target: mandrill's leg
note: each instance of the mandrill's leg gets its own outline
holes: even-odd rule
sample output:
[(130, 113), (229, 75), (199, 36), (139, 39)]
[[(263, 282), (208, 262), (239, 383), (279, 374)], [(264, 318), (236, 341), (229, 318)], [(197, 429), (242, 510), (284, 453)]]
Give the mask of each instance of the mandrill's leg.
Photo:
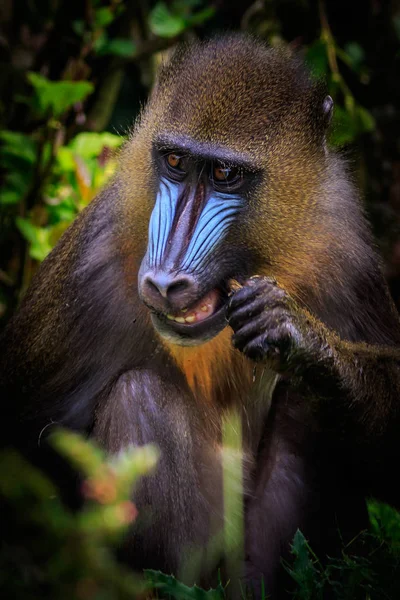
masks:
[(368, 525), (368, 516), (363, 492), (344, 467), (345, 457), (338, 456), (338, 449), (332, 447), (324, 434), (318, 431), (318, 426), (309, 408), (309, 399), (293, 391), (287, 382), (281, 382), (277, 387), (258, 456), (253, 489), (247, 501), (246, 522), (246, 579), (256, 598), (262, 598), (262, 579), (266, 593), (274, 599), (290, 598), (294, 582), (280, 563), (282, 559), (291, 563), (290, 548), (296, 531), (300, 529), (321, 561), (327, 556), (338, 556), (349, 543), (348, 551), (361, 555), (363, 550), (359, 535)]
[[(143, 478), (133, 497), (139, 511), (134, 533), (127, 541), (123, 557), (136, 569), (144, 568), (161, 569), (165, 572), (179, 575), (185, 568), (185, 561), (190, 558), (192, 551), (206, 546), (214, 527), (221, 526), (221, 476), (220, 463), (200, 413), (188, 391), (149, 370), (129, 372), (120, 378), (97, 412), (94, 436), (109, 452), (115, 453), (130, 445), (140, 445), (154, 443), (161, 453), (156, 471), (153, 475)], [(195, 577), (207, 576), (198, 570)]]
[(246, 585), (250, 586), (255, 598), (262, 598), (262, 579), (264, 583), (265, 592), (273, 598), (281, 598), (282, 587), (289, 588), (287, 578), (282, 579), (285, 573), (280, 564), (282, 558), (289, 558), (290, 545), (298, 528), (305, 531), (307, 524), (307, 516), (313, 509), (316, 501), (313, 485), (314, 472), (308, 455), (311, 450), (313, 439), (312, 433), (306, 426), (304, 419), (305, 415), (299, 398), (291, 399), (284, 388), (277, 391), (259, 452), (255, 474), (254, 486), (246, 502), (246, 562), (245, 569)]

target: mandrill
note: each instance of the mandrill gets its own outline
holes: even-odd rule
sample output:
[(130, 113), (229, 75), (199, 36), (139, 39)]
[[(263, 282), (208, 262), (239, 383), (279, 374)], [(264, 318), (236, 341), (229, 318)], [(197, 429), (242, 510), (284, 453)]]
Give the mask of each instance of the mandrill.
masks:
[[(160, 71), (152, 95), (121, 155), (120, 167), (111, 184), (80, 215), (39, 269), (18, 311), (3, 334), (0, 394), (3, 402), (2, 446), (14, 446), (56, 478), (65, 494), (74, 497), (74, 478), (62, 475), (63, 467), (44, 439), (54, 423), (89, 435), (111, 454), (131, 445), (157, 444), (161, 456), (156, 474), (145, 478), (133, 497), (141, 513), (151, 512), (146, 526), (134, 528), (124, 547), (124, 557), (135, 568), (149, 567), (178, 574), (188, 549), (206, 549), (223, 524), (221, 429), (224, 416), (234, 409), (242, 414), (245, 527), (245, 557), (241, 576), (258, 595), (262, 578), (267, 592), (276, 597), (282, 592), (280, 559), (288, 553), (295, 531), (300, 528), (318, 553), (333, 553), (341, 540), (348, 541), (366, 525), (365, 497), (372, 494), (396, 505), (396, 474), (400, 459), (400, 323), (387, 289), (359, 199), (341, 157), (326, 146), (326, 135), (333, 103), (321, 84), (313, 81), (299, 61), (244, 36), (228, 36), (180, 48)], [(201, 577), (211, 577), (205, 559)]]

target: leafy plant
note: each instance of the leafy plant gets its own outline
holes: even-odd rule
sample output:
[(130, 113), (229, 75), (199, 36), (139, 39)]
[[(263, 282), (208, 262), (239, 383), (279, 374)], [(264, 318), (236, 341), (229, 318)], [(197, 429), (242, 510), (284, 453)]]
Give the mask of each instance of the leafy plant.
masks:
[(347, 545), (342, 547), (342, 556), (337, 558), (331, 557), (322, 562), (315, 554), (303, 534), (299, 530), (295, 535), (292, 546), (292, 552), (294, 559), (291, 564), (285, 562), (284, 566), (296, 584), (293, 597), (299, 600), (323, 600), (327, 597), (339, 600), (379, 600), (386, 600), (399, 597), (400, 589), (398, 575), (400, 564), (400, 513), (386, 505), (372, 500), (368, 505), (371, 524), (370, 530), (362, 532)]
[(9, 205), (18, 204), (26, 195), (29, 189), (37, 156), (37, 146), (34, 140), (20, 132), (6, 131), (0, 132), (0, 160), (2, 167), (5, 171), (5, 176), (2, 189), (0, 195), (0, 205)]
[(35, 110), (41, 115), (49, 114), (54, 117), (59, 117), (75, 104), (84, 101), (89, 94), (93, 92), (94, 87), (92, 83), (85, 81), (60, 81), (54, 82), (49, 80), (38, 73), (30, 72), (27, 76), (29, 81), (34, 89), (33, 101)]
[(180, 582), (173, 575), (166, 575), (160, 571), (148, 570), (144, 570), (146, 580), (150, 582), (151, 588), (158, 591), (164, 596), (171, 597), (177, 600), (222, 600), (225, 598), (224, 589), (220, 583), (216, 589), (205, 590), (197, 586), (189, 587)]
[[(15, 216), (15, 222), (20, 232), (28, 243), (30, 256), (37, 261), (42, 261), (55, 245), (62, 234), (82, 209), (86, 206), (112, 175), (116, 166), (115, 152), (124, 141), (122, 137), (107, 133), (100, 134), (87, 132), (79, 134), (68, 144), (58, 148), (49, 180), (43, 190), (43, 202), (41, 212), (33, 210), (25, 217)], [(22, 201), (29, 190), (35, 158), (35, 144), (30, 139), (15, 132), (3, 132), (2, 137), (5, 142), (2, 151), (6, 164), (13, 165), (14, 169), (6, 178), (6, 186), (0, 199), (2, 204), (14, 204)]]
[(115, 457), (107, 458), (99, 448), (70, 432), (61, 431), (52, 435), (52, 443), (78, 470), (83, 476), (82, 491), (86, 499), (81, 510), (72, 512), (64, 506), (54, 485), (43, 474), (11, 450), (0, 454), (0, 493), (2, 500), (2, 525), (3, 541), (0, 552), (0, 586), (3, 597), (16, 597), (26, 599), (50, 597), (54, 600), (79, 599), (91, 598), (101, 600), (133, 599), (150, 587), (143, 577), (128, 570), (118, 563), (115, 557), (114, 549), (122, 540), (127, 528), (136, 518), (137, 510), (130, 498), (132, 490), (141, 478), (153, 470), (157, 461), (157, 451), (151, 446), (129, 449)]
[(371, 113), (356, 101), (340, 70), (338, 61), (342, 61), (348, 67), (358, 74), (361, 80), (366, 80), (367, 74), (364, 64), (364, 54), (361, 47), (356, 42), (347, 45), (344, 51), (337, 45), (323, 12), (321, 16), (322, 29), (320, 38), (313, 43), (307, 50), (306, 59), (315, 77), (325, 79), (328, 84), (329, 92), (335, 101), (335, 105), (331, 130), (330, 143), (335, 146), (341, 146), (355, 141), (357, 137), (374, 129), (376, 123)]

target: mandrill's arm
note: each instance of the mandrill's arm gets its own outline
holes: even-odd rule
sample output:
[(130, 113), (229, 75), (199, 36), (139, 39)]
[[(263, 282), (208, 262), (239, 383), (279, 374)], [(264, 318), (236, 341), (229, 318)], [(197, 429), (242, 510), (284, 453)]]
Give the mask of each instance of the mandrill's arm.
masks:
[(254, 361), (267, 361), (288, 383), (289, 387), (295, 388), (311, 400), (310, 405), (315, 408), (328, 445), (332, 445), (332, 451), (342, 453), (345, 467), (362, 481), (368, 492), (381, 496), (387, 501), (398, 503), (385, 488), (393, 489), (393, 466), (397, 472), (400, 459), (400, 351), (396, 348), (345, 341), (297, 304), (273, 279), (256, 277), (247, 281), (245, 286), (235, 292), (230, 302), (228, 313), (228, 321), (234, 332), (233, 345)]

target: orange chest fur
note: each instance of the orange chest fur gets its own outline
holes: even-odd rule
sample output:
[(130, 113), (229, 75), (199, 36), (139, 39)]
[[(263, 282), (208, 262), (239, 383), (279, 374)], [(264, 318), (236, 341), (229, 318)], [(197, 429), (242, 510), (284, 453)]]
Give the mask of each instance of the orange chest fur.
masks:
[(241, 397), (251, 384), (253, 379), (253, 365), (243, 355), (233, 348), (231, 341), (232, 331), (227, 327), (217, 336), (208, 342), (199, 346), (189, 347), (169, 345), (168, 349), (180, 370), (185, 376), (188, 385), (195, 397), (200, 398), (204, 401), (212, 403), (217, 402), (220, 395), (235, 395)]

